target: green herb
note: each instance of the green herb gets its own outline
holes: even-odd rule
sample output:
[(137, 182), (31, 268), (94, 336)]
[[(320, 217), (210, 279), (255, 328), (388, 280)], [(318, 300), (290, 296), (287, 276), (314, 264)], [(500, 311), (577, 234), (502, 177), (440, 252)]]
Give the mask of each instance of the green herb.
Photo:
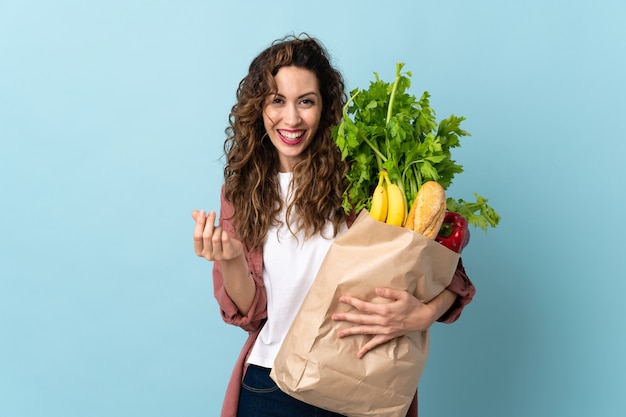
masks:
[[(372, 193), (381, 170), (387, 170), (391, 180), (399, 186), (405, 195), (409, 206), (423, 183), (430, 180), (438, 181), (445, 190), (451, 185), (455, 175), (463, 172), (463, 167), (452, 159), (451, 150), (460, 146), (460, 137), (471, 136), (460, 127), (465, 118), (452, 115), (437, 123), (435, 111), (430, 107), (430, 95), (425, 91), (419, 99), (409, 93), (411, 72), (402, 72), (405, 63), (397, 63), (394, 83), (384, 82), (377, 74), (367, 90), (354, 89), (350, 95), (350, 100), (346, 103), (342, 120), (333, 130), (333, 136), (349, 166), (346, 181), (347, 188), (344, 194), (343, 206), (346, 213), (370, 208)], [(501, 218), (487, 203), (487, 199), (476, 194), (476, 202), (467, 202), (461, 199), (456, 200), (449, 197), (447, 202), (448, 210), (458, 212), (467, 218), (469, 224), (486, 230), (488, 226), (495, 227)]]

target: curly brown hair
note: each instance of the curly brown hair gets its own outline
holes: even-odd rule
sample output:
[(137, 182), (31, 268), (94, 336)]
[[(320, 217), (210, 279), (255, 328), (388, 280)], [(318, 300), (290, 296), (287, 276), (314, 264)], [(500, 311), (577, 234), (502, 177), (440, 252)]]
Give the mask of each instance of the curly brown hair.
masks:
[(231, 110), (224, 149), (226, 156), (224, 193), (225, 199), (233, 205), (233, 223), (239, 239), (252, 250), (261, 247), (270, 226), (279, 224), (277, 218), (283, 206), (278, 179), (278, 154), (266, 133), (263, 121), (263, 110), (266, 97), (275, 93), (277, 89), (274, 78), (280, 68), (286, 66), (293, 66), (310, 70), (317, 76), (322, 102), (322, 112), (315, 138), (302, 154), (303, 158), (293, 169), (293, 179), (295, 187), (294, 198), (287, 208), (287, 219), (295, 213), (298, 220), (297, 229), (304, 231), (306, 237), (320, 232), (328, 221), (333, 223), (335, 237), (346, 216), (342, 206), (346, 166), (332, 136), (332, 129), (341, 120), (343, 107), (347, 99), (343, 77), (331, 64), (327, 51), (319, 41), (307, 35), (291, 35), (274, 42), (251, 62), (248, 73), (239, 84), (236, 103)]

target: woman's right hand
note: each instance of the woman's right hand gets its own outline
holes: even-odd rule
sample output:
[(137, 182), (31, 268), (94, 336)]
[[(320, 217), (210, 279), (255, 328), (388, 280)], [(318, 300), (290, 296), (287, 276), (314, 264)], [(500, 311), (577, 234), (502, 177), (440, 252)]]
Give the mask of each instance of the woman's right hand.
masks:
[(194, 247), (196, 255), (204, 258), (210, 261), (226, 261), (234, 259), (243, 254), (243, 246), (240, 241), (232, 238), (219, 225), (215, 226), (216, 215), (215, 211), (210, 211), (207, 215), (204, 211), (192, 210), (192, 217), (196, 223), (194, 231)]

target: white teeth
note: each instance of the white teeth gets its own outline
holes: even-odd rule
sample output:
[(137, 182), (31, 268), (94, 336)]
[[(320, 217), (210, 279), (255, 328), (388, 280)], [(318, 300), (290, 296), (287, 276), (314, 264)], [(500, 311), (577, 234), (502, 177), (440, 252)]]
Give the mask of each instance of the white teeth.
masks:
[(288, 139), (292, 140), (297, 139), (303, 135), (305, 133), (303, 132), (296, 132), (292, 133), (290, 132), (279, 131), (282, 136)]

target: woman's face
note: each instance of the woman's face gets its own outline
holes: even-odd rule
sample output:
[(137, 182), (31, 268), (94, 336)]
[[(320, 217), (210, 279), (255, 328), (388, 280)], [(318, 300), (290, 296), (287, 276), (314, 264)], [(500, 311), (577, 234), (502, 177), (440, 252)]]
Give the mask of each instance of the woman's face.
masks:
[(291, 172), (295, 164), (301, 160), (303, 151), (309, 146), (315, 135), (321, 117), (322, 107), (322, 100), (316, 75), (310, 70), (293, 66), (280, 67), (274, 78), (277, 88), (277, 93), (267, 97), (264, 106), (263, 118), (265, 128), (272, 143), (278, 152), (280, 172)]

